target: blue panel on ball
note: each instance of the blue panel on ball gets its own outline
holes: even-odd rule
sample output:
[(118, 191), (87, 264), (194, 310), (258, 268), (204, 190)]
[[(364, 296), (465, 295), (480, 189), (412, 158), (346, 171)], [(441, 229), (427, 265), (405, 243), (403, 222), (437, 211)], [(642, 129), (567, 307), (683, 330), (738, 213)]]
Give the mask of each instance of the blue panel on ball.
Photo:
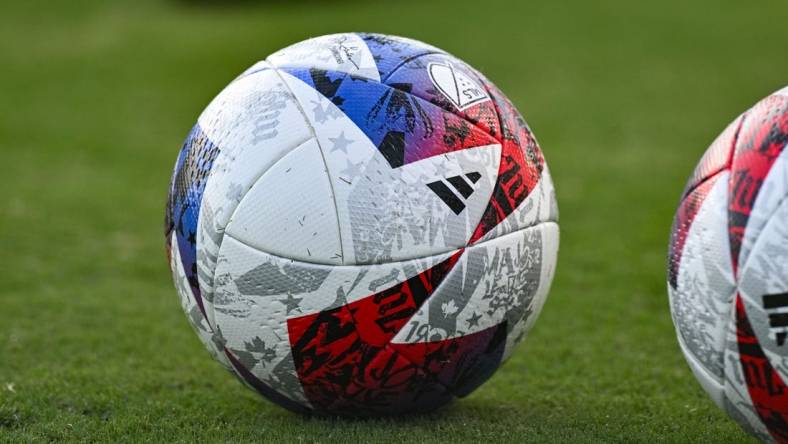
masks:
[(385, 85), (372, 80), (346, 74), (318, 69), (283, 68), (279, 70), (297, 78), (316, 90), (337, 106), (370, 139), (394, 169), (413, 162), (455, 151), (499, 143), (492, 136), (459, 116), (409, 93), (412, 84)]
[(196, 245), (198, 221), (203, 192), (214, 161), (220, 151), (218, 146), (211, 142), (199, 126), (195, 125), (190, 132), (181, 149), (172, 177), (167, 207), (166, 225), (165, 229), (169, 238), (173, 233), (176, 237), (177, 243), (183, 268), (197, 303), (204, 316), (205, 312), (198, 282), (196, 260)]
[(428, 45), (408, 39), (385, 35), (366, 33), (357, 33), (364, 41), (372, 54), (379, 71), (381, 79), (383, 80), (405, 62), (421, 55), (433, 53), (442, 53), (442, 51)]

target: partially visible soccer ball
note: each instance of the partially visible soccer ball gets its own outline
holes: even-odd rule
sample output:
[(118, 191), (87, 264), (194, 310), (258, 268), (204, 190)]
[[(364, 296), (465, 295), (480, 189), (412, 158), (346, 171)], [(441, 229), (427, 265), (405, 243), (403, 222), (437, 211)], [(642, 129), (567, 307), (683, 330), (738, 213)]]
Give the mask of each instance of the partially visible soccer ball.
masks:
[(704, 155), (686, 187), (674, 221), (670, 246), (668, 270), (670, 305), (681, 348), (693, 372), (714, 401), (748, 431), (765, 441), (788, 442), (788, 261), (788, 88), (768, 97), (740, 116), (721, 134)]
[(212, 101), (189, 134), (177, 160), (170, 189), (165, 230), (172, 274), (190, 321), (213, 356), (262, 396), (293, 411), (360, 416), (428, 411), (471, 392), (491, 376), (533, 325), (547, 296), (554, 271), (558, 245), (557, 209), (551, 179), (535, 138), (512, 104), (480, 73), (439, 49), (411, 40), (380, 35), (348, 33), (315, 38), (283, 49), (245, 71)]

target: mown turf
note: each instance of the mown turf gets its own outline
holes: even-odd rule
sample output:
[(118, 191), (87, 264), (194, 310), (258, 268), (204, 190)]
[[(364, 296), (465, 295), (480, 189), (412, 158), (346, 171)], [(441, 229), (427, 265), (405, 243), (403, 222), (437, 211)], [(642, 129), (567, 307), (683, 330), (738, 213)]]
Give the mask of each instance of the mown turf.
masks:
[[(706, 146), (731, 119), (762, 97), (788, 83), (785, 26), (788, 2), (724, 0), (637, 2), (623, 0), (515, 2), (411, 1), (127, 1), (33, 1), (0, 3), (0, 248), (0, 441), (216, 442), (276, 440), (318, 442), (384, 441), (467, 442), (740, 442), (748, 439), (704, 394), (685, 364), (676, 343), (667, 305), (664, 267), (669, 225), (683, 183)], [(184, 319), (167, 271), (162, 236), (164, 196), (171, 168), (181, 141), (208, 100), (244, 68), (278, 48), (310, 36), (346, 30), (364, 30), (412, 36), (449, 50), (485, 72), (520, 107), (542, 144), (557, 186), (562, 228), (560, 259), (553, 291), (535, 329), (510, 362), (475, 394), (432, 416), (392, 420), (352, 421), (301, 418), (261, 400), (211, 361)]]

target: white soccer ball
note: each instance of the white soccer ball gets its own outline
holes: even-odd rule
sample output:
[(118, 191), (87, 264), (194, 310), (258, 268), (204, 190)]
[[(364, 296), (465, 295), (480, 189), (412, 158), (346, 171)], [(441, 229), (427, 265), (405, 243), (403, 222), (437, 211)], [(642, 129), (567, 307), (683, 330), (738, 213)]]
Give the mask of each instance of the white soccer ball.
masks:
[(410, 413), (430, 410), (471, 392), (489, 377), (510, 354), (536, 320), (548, 293), (555, 267), (559, 234), (553, 185), (538, 144), (521, 116), (497, 88), (470, 66), (436, 48), (411, 40), (380, 35), (348, 33), (319, 37), (282, 49), (245, 71), (211, 102), (188, 136), (176, 164), (169, 196), (166, 231), (173, 275), (189, 319), (212, 354), (245, 383), (278, 404), (295, 411), (351, 415)]
[(670, 247), (668, 270), (670, 305), (681, 348), (694, 374), (716, 403), (748, 431), (765, 441), (788, 442), (788, 346), (786, 336), (788, 332), (788, 199), (788, 88), (768, 97), (740, 116), (717, 138), (700, 161), (685, 190), (674, 222)]

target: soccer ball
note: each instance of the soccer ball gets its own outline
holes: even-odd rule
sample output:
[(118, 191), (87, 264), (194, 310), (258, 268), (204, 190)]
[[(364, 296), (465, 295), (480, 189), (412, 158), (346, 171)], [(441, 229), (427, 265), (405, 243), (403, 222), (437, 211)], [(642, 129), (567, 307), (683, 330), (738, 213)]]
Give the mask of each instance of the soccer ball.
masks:
[(716, 403), (748, 431), (765, 441), (788, 442), (788, 343), (788, 198), (788, 88), (768, 97), (740, 116), (715, 140), (701, 160), (686, 187), (673, 224), (668, 267), (670, 306), (680, 346), (694, 374)]
[(530, 129), (506, 97), (477, 71), (445, 52), (413, 40), (381, 35), (348, 33), (313, 38), (277, 52), (243, 72), (211, 102), (189, 134), (177, 159), (169, 192), (165, 233), (172, 274), (190, 322), (214, 357), (260, 395), (292, 411), (357, 416), (425, 412), (467, 395), (490, 377), (532, 327), (546, 299), (555, 268), (559, 234), (553, 185), (541, 152)]

